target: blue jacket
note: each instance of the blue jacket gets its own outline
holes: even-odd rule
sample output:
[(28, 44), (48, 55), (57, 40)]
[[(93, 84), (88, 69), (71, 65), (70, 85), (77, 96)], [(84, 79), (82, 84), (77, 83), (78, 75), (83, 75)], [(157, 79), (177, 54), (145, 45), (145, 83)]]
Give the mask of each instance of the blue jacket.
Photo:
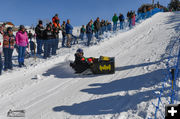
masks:
[(66, 23), (66, 28), (65, 26), (66, 30), (66, 34), (72, 34), (73, 27), (69, 24)]

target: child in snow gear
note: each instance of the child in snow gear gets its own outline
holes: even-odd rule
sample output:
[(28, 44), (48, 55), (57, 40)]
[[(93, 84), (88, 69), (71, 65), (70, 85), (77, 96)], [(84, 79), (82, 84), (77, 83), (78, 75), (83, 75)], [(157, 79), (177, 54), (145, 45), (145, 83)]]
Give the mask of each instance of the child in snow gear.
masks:
[(32, 35), (31, 31), (29, 31), (28, 36), (29, 40), (31, 41), (33, 37), (33, 33)]
[(36, 44), (35, 45), (34, 41), (31, 40), (29, 41), (30, 45), (31, 54), (35, 55), (33, 54), (35, 54)]
[(4, 64), (4, 68), (5, 72), (7, 69), (11, 69), (11, 71), (13, 67), (12, 62), (12, 54), (14, 49), (15, 41), (15, 35), (14, 37), (12, 29), (13, 28), (9, 27), (8, 26), (7, 31), (8, 32), (4, 33), (3, 38), (3, 51), (5, 59)]

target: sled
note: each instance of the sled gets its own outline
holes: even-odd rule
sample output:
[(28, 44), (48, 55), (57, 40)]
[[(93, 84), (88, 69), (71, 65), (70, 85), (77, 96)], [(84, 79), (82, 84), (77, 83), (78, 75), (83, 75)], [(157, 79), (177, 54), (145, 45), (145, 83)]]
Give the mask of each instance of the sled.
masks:
[(94, 60), (93, 63), (92, 67), (91, 65), (91, 69), (93, 73), (94, 74), (114, 74), (115, 72), (115, 58), (113, 57), (108, 57), (100, 56), (99, 58)]
[(7, 114), (8, 117), (25, 117), (25, 110), (12, 110), (10, 109)]
[(81, 73), (75, 73), (78, 74), (84, 75), (99, 74), (114, 74), (115, 72), (115, 58), (113, 57), (109, 57), (101, 56), (98, 58), (92, 58), (91, 56), (91, 58), (93, 62), (94, 63), (89, 64), (90, 66), (91, 67), (85, 70)]

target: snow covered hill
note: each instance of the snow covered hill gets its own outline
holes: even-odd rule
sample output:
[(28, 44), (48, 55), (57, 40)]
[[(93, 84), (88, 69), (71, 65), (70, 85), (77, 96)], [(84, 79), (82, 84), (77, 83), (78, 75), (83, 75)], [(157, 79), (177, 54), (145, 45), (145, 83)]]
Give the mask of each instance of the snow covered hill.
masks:
[[(159, 13), (139, 24), (129, 31), (119, 31), (116, 33), (106, 33), (102, 42), (97, 45), (92, 46), (88, 48), (81, 45), (74, 46), (70, 49), (63, 48), (58, 51), (58, 56), (52, 57), (46, 60), (42, 59), (37, 59), (31, 58), (26, 60), (27, 68), (20, 69), (15, 67), (15, 71), (4, 73), (0, 78), (0, 119), (8, 119), (7, 115), (8, 109), (25, 110), (26, 112), (25, 119), (138, 119), (153, 118), (155, 109), (151, 102), (157, 103), (156, 93), (160, 91), (163, 79), (167, 73), (167, 61), (172, 67), (174, 64), (174, 60), (176, 60), (179, 46), (180, 22), (180, 12), (174, 13)], [(108, 56), (115, 57), (115, 62), (116, 70), (115, 74), (111, 75), (78, 76), (73, 74), (73, 72), (69, 67), (68, 60), (73, 60), (75, 51), (78, 47), (83, 47), (86, 57), (91, 57)], [(173, 49), (169, 63), (168, 59), (171, 48)], [(166, 96), (164, 95), (162, 99), (164, 102)], [(15, 60), (18, 57), (14, 57)]]

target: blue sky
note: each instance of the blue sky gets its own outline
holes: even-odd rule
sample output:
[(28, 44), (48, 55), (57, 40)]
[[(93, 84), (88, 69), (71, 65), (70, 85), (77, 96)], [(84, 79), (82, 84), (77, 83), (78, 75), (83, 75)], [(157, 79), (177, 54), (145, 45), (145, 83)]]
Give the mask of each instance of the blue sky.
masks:
[[(64, 20), (70, 19), (73, 26), (77, 26), (85, 24), (91, 19), (94, 19), (99, 16), (102, 20), (102, 18), (110, 21), (114, 13), (118, 13), (117, 14), (121, 13), (125, 14), (130, 10), (137, 10), (137, 9), (141, 4), (146, 3), (151, 3), (152, 0), (0, 0), (0, 21), (10, 21), (14, 23), (16, 25), (21, 25), (19, 24), (27, 25), (31, 26), (32, 24), (36, 25), (38, 20), (41, 19), (44, 21), (51, 20), (55, 13), (59, 13), (60, 23)], [(155, 0), (155, 2), (159, 1), (161, 5), (167, 6), (170, 0)]]

